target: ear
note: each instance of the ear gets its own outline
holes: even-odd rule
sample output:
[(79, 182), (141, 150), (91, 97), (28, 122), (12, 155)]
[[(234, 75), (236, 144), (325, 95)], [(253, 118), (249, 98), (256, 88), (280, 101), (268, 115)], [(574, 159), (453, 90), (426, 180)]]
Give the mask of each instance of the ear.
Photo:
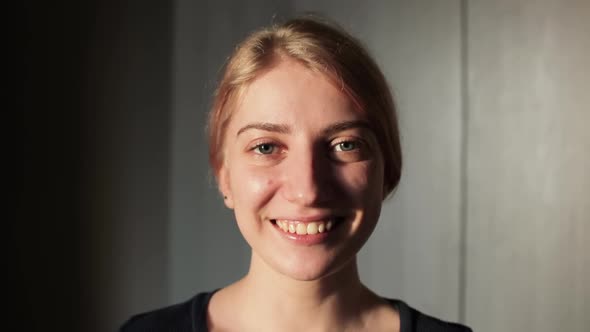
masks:
[(233, 209), (234, 207), (233, 195), (232, 192), (229, 179), (229, 174), (228, 170), (224, 164), (217, 173), (218, 187), (223, 197), (225, 205), (230, 209)]

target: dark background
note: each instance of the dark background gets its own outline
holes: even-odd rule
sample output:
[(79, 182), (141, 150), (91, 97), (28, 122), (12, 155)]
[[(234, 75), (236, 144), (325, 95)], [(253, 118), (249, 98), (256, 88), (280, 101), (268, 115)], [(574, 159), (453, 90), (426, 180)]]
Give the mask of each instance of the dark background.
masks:
[[(166, 164), (169, 136), (171, 43), (172, 37), (172, 2), (112, 1), (25, 1), (24, 152), (24, 172), (18, 219), (10, 223), (15, 252), (14, 286), (10, 287), (17, 299), (17, 313), (24, 318), (22, 331), (89, 331), (100, 325), (96, 307), (102, 305), (95, 297), (97, 286), (110, 271), (104, 268), (118, 259), (117, 247), (109, 243), (96, 243), (97, 234), (118, 233), (101, 207), (105, 201), (105, 194), (119, 192), (111, 183), (101, 178), (109, 174), (116, 177), (129, 172), (128, 160), (155, 166), (149, 175), (151, 192), (148, 196), (157, 204), (141, 203), (145, 214), (155, 218), (166, 213), (165, 190), (156, 190), (167, 186)], [(93, 259), (97, 250), (107, 252), (102, 262)], [(120, 153), (112, 146), (133, 146), (127, 153)], [(152, 250), (159, 249), (156, 242)]]

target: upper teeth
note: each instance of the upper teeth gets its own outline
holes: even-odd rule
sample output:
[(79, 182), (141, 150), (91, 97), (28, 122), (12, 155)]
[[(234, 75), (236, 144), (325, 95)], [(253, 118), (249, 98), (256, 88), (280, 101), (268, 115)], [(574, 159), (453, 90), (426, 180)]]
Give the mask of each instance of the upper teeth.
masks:
[(332, 228), (333, 224), (333, 220), (324, 221), (320, 221), (305, 223), (300, 222), (296, 221), (286, 220), (278, 220), (277, 218), (276, 223), (284, 232), (295, 233), (299, 235), (313, 234), (322, 233), (328, 231)]

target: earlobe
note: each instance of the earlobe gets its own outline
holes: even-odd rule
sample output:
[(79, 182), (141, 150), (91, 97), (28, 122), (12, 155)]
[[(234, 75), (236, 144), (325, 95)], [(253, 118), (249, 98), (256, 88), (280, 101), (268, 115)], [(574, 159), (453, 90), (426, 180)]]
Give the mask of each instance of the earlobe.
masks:
[(232, 200), (231, 196), (225, 195), (223, 196), (225, 205), (230, 209), (233, 209), (234, 207), (233, 198)]
[(229, 209), (233, 209), (234, 207), (233, 197), (231, 191), (231, 187), (229, 184), (229, 176), (226, 168), (222, 167), (219, 171), (217, 176), (219, 189), (224, 199), (224, 203)]

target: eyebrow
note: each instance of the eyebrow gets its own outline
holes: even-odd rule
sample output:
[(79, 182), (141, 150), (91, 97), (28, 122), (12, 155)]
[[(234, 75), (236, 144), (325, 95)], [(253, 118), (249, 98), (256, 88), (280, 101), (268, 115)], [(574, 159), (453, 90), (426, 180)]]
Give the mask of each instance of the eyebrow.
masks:
[(238, 136), (242, 133), (248, 130), (252, 129), (256, 129), (266, 131), (279, 133), (283, 134), (287, 134), (291, 132), (290, 128), (286, 125), (268, 123), (258, 122), (256, 123), (252, 123), (247, 125), (243, 127), (237, 132), (236, 136)]
[[(323, 136), (330, 136), (342, 131), (357, 128), (364, 128), (372, 131), (372, 129), (368, 122), (361, 120), (355, 120), (353, 121), (346, 121), (335, 123), (322, 130)], [(256, 129), (266, 131), (279, 133), (283, 134), (287, 134), (291, 133), (291, 129), (288, 125), (280, 124), (276, 124), (260, 122), (252, 123), (245, 126), (238, 130), (236, 136), (238, 136), (244, 132), (251, 129)]]
[(368, 122), (363, 120), (355, 120), (353, 121), (345, 121), (333, 124), (322, 130), (323, 136), (331, 136), (339, 132), (351, 129), (360, 128), (369, 129), (367, 130), (372, 131), (372, 129)]

